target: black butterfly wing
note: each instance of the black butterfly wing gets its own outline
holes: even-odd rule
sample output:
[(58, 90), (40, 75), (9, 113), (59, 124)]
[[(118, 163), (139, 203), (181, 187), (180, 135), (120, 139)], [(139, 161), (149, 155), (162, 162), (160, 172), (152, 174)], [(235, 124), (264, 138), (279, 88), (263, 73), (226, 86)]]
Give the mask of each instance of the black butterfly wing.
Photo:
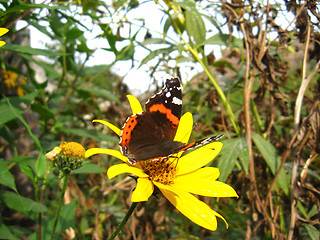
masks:
[(120, 145), (122, 153), (136, 161), (140, 161), (150, 159), (166, 156), (172, 154), (174, 150), (184, 145), (182, 143), (173, 141), (179, 122), (181, 115), (182, 102), (181, 85), (179, 79), (173, 78), (166, 81), (164, 88), (158, 93), (149, 99), (146, 104), (146, 111), (140, 114), (134, 115), (128, 118), (123, 127), (120, 137)]
[[(169, 135), (170, 134), (174, 136), (176, 131), (176, 127), (178, 126), (181, 115), (182, 109), (182, 89), (180, 81), (178, 78), (166, 79), (165, 85), (161, 91), (152, 97), (148, 100), (145, 106), (146, 108), (146, 112), (152, 113), (153, 112), (160, 112), (165, 115), (166, 119), (169, 119), (172, 126), (172, 128), (170, 126), (166, 128), (167, 133), (170, 128)], [(170, 132), (170, 131), (174, 131), (174, 133)]]

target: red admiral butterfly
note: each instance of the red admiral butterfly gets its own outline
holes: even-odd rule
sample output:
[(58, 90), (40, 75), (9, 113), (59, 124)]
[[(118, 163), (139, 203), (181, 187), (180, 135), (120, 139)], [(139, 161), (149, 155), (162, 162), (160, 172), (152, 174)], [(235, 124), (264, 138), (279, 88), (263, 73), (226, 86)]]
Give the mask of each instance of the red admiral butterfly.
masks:
[(192, 148), (197, 147), (216, 141), (224, 135), (220, 135), (211, 137), (187, 144), (173, 140), (175, 136), (181, 115), (182, 107), (182, 101), (181, 84), (178, 78), (166, 79), (165, 85), (162, 90), (150, 98), (145, 105), (145, 111), (131, 116), (125, 122), (120, 135), (120, 148), (123, 155), (127, 156), (130, 163), (135, 163), (141, 161), (154, 159), (167, 158), (176, 153)]

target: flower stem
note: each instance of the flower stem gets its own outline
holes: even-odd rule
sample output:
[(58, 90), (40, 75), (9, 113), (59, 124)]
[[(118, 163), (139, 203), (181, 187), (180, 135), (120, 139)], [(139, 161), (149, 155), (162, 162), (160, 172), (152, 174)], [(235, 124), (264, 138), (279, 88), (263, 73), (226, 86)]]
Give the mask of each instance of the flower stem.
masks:
[(60, 214), (64, 199), (64, 195), (68, 184), (68, 181), (70, 173), (69, 171), (63, 171), (62, 185), (61, 187), (62, 189), (58, 205), (56, 212), (54, 223), (50, 239), (52, 240), (54, 239), (57, 226), (58, 221)]
[(114, 232), (109, 239), (109, 240), (113, 240), (118, 234), (120, 231), (124, 226), (128, 220), (129, 218), (132, 214), (138, 203), (139, 202), (133, 202), (130, 207), (128, 211), (120, 224)]

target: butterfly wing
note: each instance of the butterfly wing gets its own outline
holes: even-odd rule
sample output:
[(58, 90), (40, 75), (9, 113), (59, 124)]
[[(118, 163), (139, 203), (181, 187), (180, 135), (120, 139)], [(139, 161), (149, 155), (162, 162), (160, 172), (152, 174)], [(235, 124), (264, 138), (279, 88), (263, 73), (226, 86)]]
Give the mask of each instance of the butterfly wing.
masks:
[(137, 161), (139, 161), (166, 156), (172, 154), (174, 149), (181, 147), (182, 143), (173, 141), (179, 122), (181, 115), (182, 105), (181, 82), (176, 78), (166, 80), (164, 88), (148, 100), (146, 104), (146, 111), (140, 114), (136, 114), (128, 118), (122, 129), (120, 137), (120, 147), (123, 154)]
[(145, 106), (146, 108), (146, 112), (152, 113), (159, 112), (164, 116), (160, 119), (155, 119), (158, 123), (165, 119), (170, 121), (170, 125), (166, 126), (166, 132), (171, 136), (168, 138), (173, 139), (174, 137), (180, 120), (182, 109), (182, 94), (181, 90), (182, 90), (181, 84), (178, 78), (167, 79), (165, 85), (161, 91), (152, 97), (148, 100)]

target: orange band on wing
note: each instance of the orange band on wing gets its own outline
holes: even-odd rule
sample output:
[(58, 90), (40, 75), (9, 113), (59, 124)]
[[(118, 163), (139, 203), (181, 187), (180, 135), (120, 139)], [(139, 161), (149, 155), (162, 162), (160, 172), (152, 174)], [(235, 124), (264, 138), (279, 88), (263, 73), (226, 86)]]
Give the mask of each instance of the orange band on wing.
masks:
[(128, 147), (131, 139), (131, 135), (132, 131), (135, 127), (137, 124), (137, 119), (136, 121), (137, 115), (132, 115), (134, 116), (129, 117), (126, 121), (122, 129), (120, 136), (120, 145), (123, 149), (126, 145)]
[(172, 123), (173, 127), (177, 127), (179, 123), (179, 118), (173, 114), (171, 109), (167, 108), (162, 104), (154, 104), (156, 105), (152, 105), (149, 109), (150, 112), (154, 112), (159, 111), (161, 113), (166, 114), (167, 119)]

